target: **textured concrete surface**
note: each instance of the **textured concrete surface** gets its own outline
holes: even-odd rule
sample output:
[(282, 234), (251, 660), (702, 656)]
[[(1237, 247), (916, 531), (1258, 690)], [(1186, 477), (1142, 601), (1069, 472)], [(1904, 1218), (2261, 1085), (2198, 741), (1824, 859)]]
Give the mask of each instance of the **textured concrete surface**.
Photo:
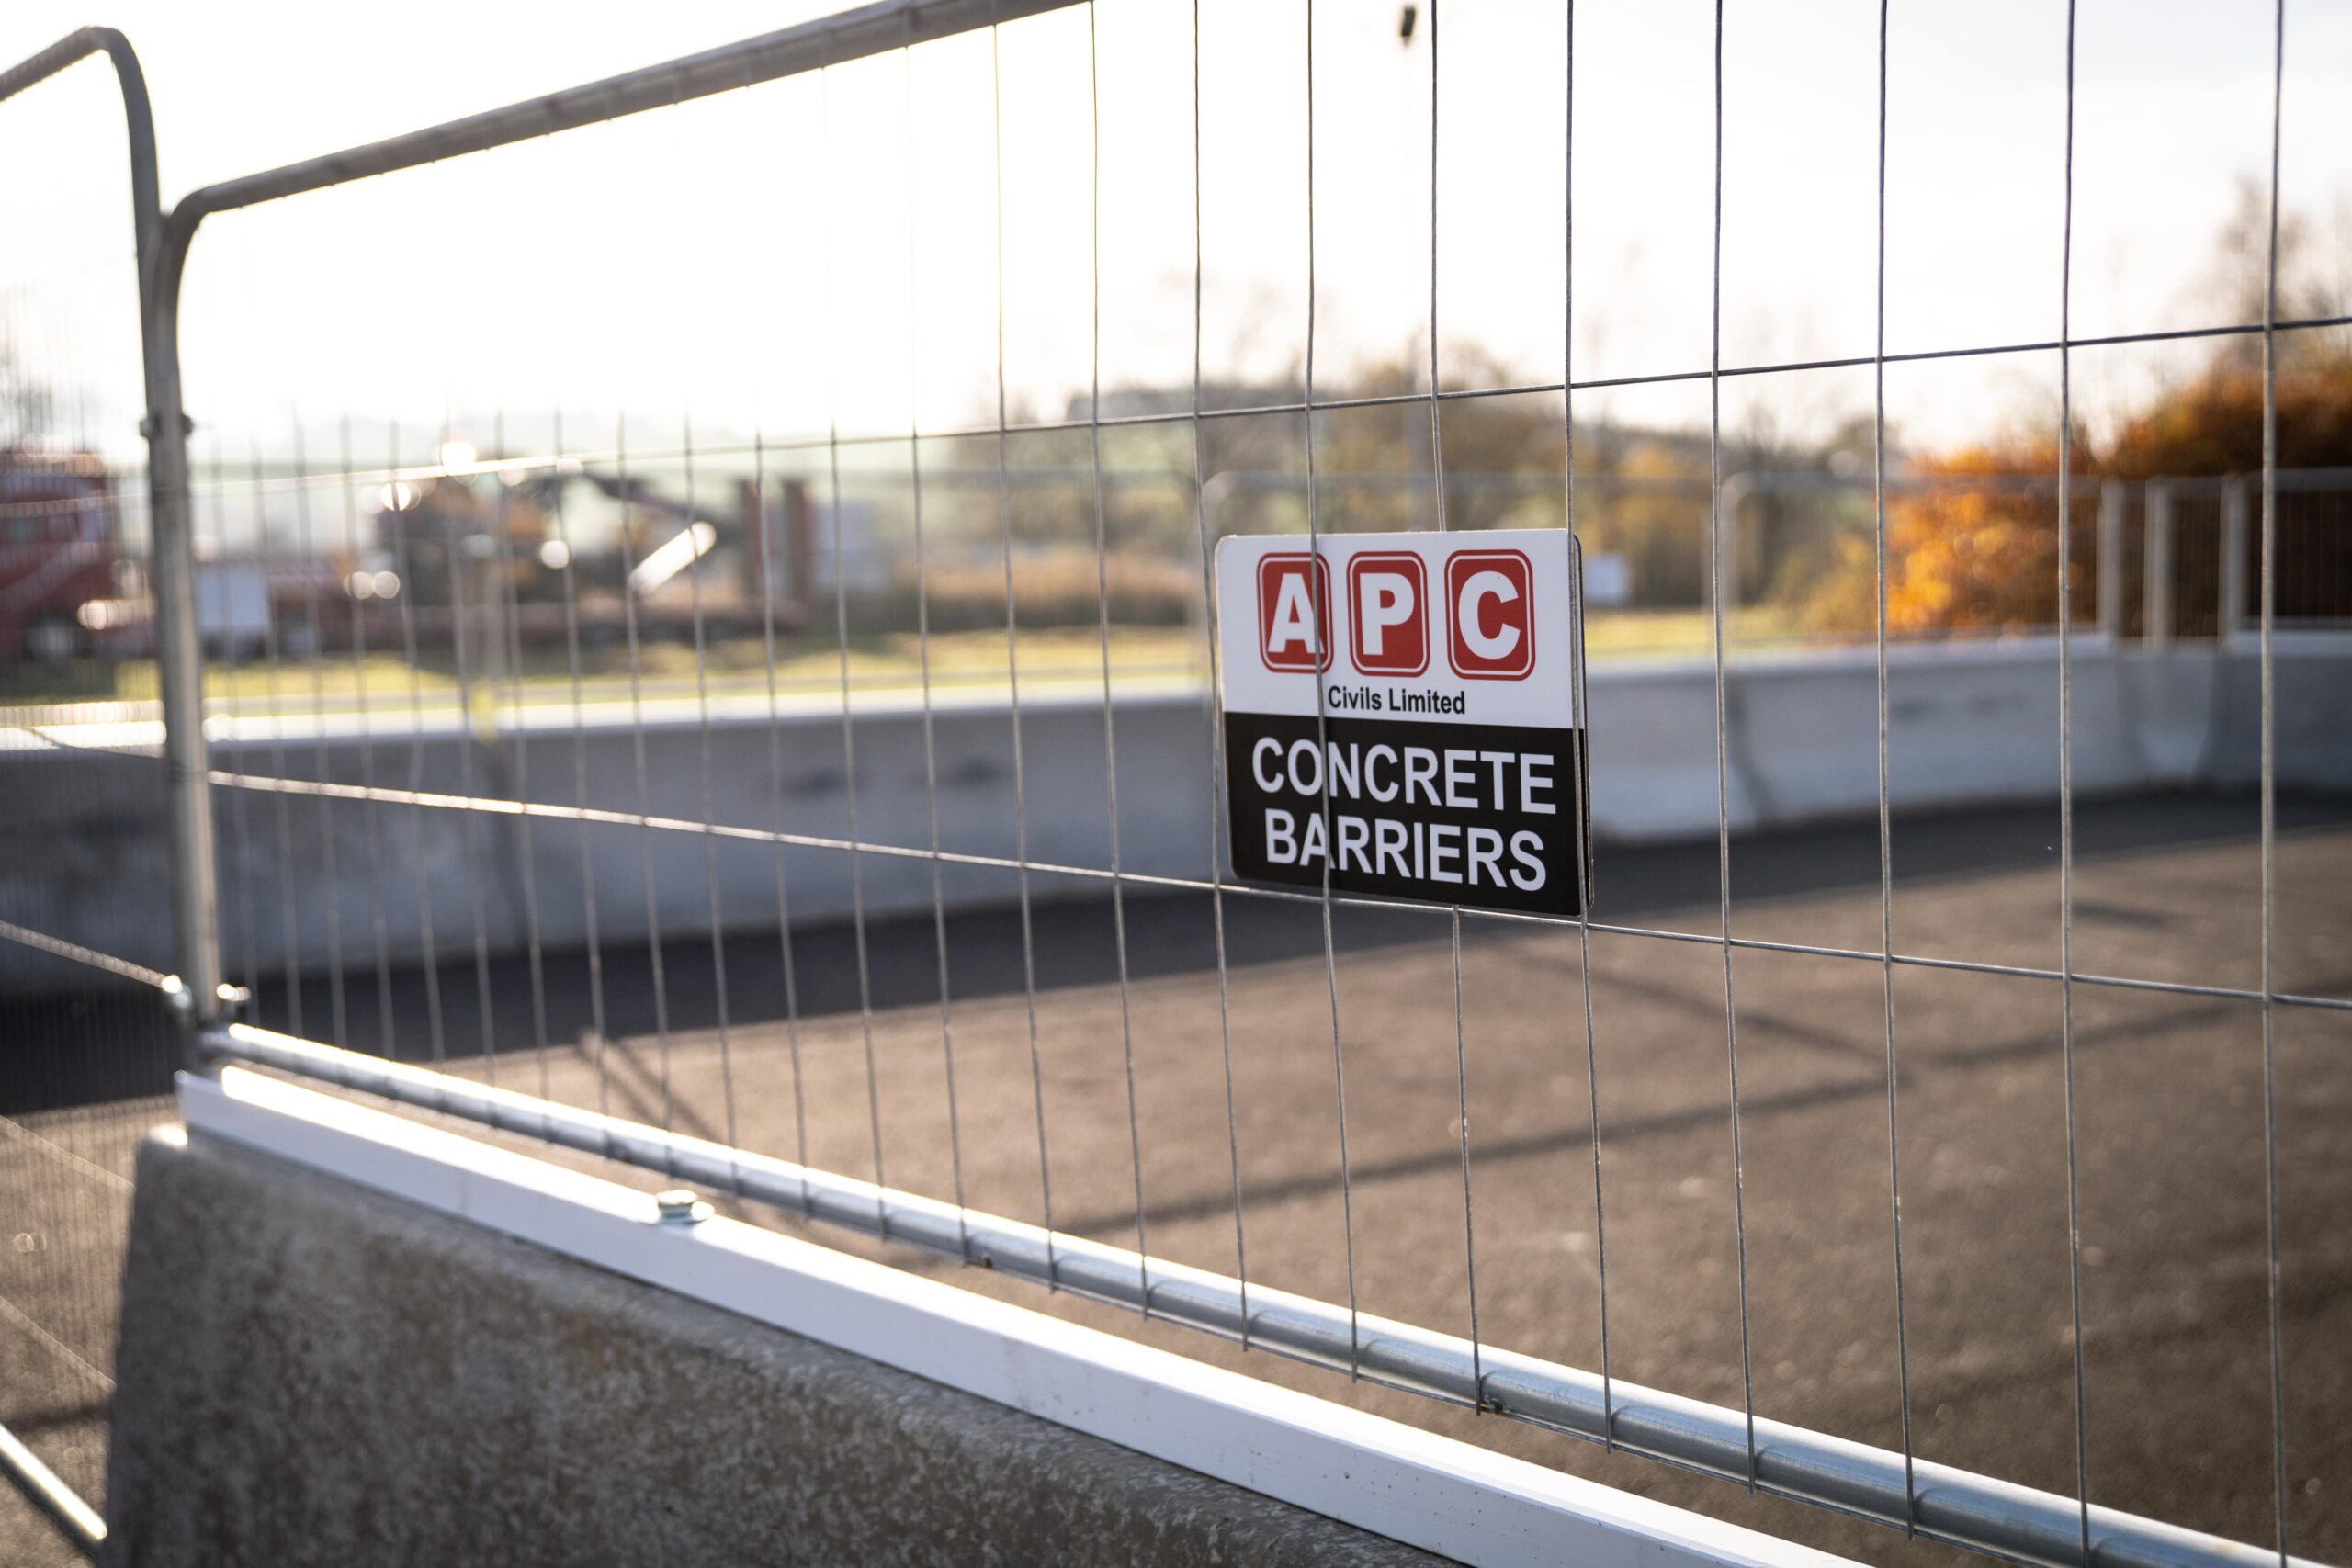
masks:
[(1075, 1432), (405, 1204), (230, 1147), (167, 1131), (142, 1146), (123, 1307), (124, 1331), (110, 1471), (110, 1565), (542, 1563), (552, 1564), (941, 1563), (1414, 1564), (1429, 1555)]

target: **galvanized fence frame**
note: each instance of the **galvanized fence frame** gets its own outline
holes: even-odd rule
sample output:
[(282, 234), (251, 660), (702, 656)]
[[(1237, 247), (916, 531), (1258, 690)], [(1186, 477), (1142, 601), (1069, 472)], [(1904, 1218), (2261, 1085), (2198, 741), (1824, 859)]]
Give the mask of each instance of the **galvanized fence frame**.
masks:
[[(85, 60), (103, 53), (117, 78), (124, 113), (137, 267), (146, 414), (141, 429), (150, 445), (153, 492), (186, 491), (185, 423), (180, 413), (176, 346), (159, 334), (150, 309), (162, 224), (153, 113), (143, 73), (130, 41), (116, 28), (85, 28), (0, 74), (0, 102), (17, 96)], [(174, 782), (174, 913), (182, 972), (218, 985), (218, 946), (209, 909), (214, 876), (209, 840), (209, 788), (200, 718), (200, 665), (173, 650), (163, 657), (160, 676), (166, 711), (177, 720), (165, 750)], [(94, 1558), (107, 1534), (103, 1518), (17, 1437), (0, 1426), (0, 1472), (51, 1519), (74, 1548)], [(193, 623), (192, 559), (186, 536), (167, 542), (159, 531), (154, 558), (157, 598)], [(42, 934), (7, 926), (1, 936), (179, 995), (178, 980)]]
[[(625, 1162), (800, 1215), (956, 1258), (1401, 1389), (1482, 1409), (2015, 1562), (2120, 1568), (2244, 1562), (2252, 1548), (1920, 1460), (1905, 1451), (1893, 1452), (1759, 1418), (1753, 1410), (1715, 1406), (1399, 1323), (1114, 1248), (883, 1187), (236, 1023), (220, 964), (209, 762), (204, 733), (189, 475), (176, 339), (181, 277), (205, 217), (836, 65), (1073, 4), (1073, 0), (884, 0), (856, 10), (389, 140), (197, 190), (164, 215), (156, 197), (153, 131), (135, 61), (119, 33), (89, 28), (0, 77), (3, 98), (102, 50), (123, 77), (139, 247), (164, 753), (170, 782), (177, 976), (149, 977), (184, 1010), (195, 1064), (246, 1063), (397, 1100)], [(1719, 5), (1715, 39), (1715, 321), (1707, 368), (1635, 380), (1706, 380), (1711, 408), (1710, 540), (1719, 801), (1725, 794), (1723, 572), (1730, 512), (1721, 464), (1720, 387), (1725, 378), (1785, 370), (1871, 367), (1877, 376), (1878, 784), (1882, 875), (1891, 910), (1887, 765), (1886, 508), (1884, 367), (1903, 361), (2045, 349), (2059, 355), (2063, 423), (2070, 408), (2069, 354), (2089, 345), (2259, 334), (2266, 366), (2258, 634), (2262, 698), (2262, 983), (2258, 991), (2081, 974), (2073, 964), (2069, 917), (2054, 970), (1905, 955), (1894, 951), (1890, 912), (1879, 950), (1836, 949), (1735, 938), (1730, 929), (1729, 815), (1719, 820), (1724, 929), (1713, 937), (1576, 920), (1581, 940), (1599, 931), (1717, 945), (1723, 953), (1735, 1141), (1738, 1127), (1736, 1032), (1730, 964), (1736, 948), (1811, 953), (1881, 964), (1887, 980), (1889, 1169), (1894, 1169), (1893, 976), (1898, 964), (2022, 976), (2058, 984), (2064, 1023), (2077, 1474), (2086, 1468), (2082, 1406), (2081, 1249), (2074, 1148), (2074, 987), (2086, 984), (2258, 1001), (2263, 1014), (2272, 1387), (2280, 1384), (2274, 1020), (2278, 1007), (2352, 1008), (2336, 998), (2281, 995), (2275, 983), (2275, 687), (2276, 336), (2281, 329), (2343, 324), (2277, 319), (2277, 101), (2272, 125), (2270, 276), (2262, 323), (2075, 339), (2064, 313), (2056, 340), (1905, 355), (1884, 353), (1885, 7), (1881, 8), (1879, 342), (1871, 356), (1791, 365), (1724, 366), (1721, 356), (1722, 28)], [(1108, 871), (941, 852), (888, 845), (834, 839), (465, 797), (429, 802), (470, 810), (557, 817), (928, 860), (956, 862), (1098, 876), (1117, 898), (1129, 884), (1198, 886), (1222, 898), (1229, 886), (1144, 876)], [(1562, 394), (1572, 449), (1574, 392), (1615, 382), (1577, 382), (1569, 369), (1552, 384), (1449, 392), (1438, 388), (1432, 332), (1430, 391), (1389, 399), (1317, 400), (1311, 347), (1302, 401), (1225, 412), (1198, 406), (1175, 420), (1236, 413), (1293, 413), (1311, 416), (1340, 406), (1427, 402), (1433, 429), (1442, 400), (1516, 391)], [(2062, 909), (2071, 915), (2072, 834), (2070, 619), (2060, 622)], [(2069, 6), (2066, 234), (2071, 266), (2074, 55)], [(2278, 1416), (2279, 1562), (2287, 1562), (2283, 1415)], [(2059, 507), (2060, 605), (2066, 604), (2072, 506)], [(409, 792), (320, 785), (357, 799), (424, 805)], [(2100, 631), (2112, 636), (2116, 573), (2102, 570)], [(1100, 396), (1084, 420), (1034, 426), (1089, 431), (1101, 456)], [(2069, 445), (2062, 441), (2057, 493), (2073, 493)], [(2279, 6), (2276, 68), (2283, 80), (2285, 7)], [(1312, 189), (1312, 53), (1310, 5), (1308, 174)], [(1326, 887), (1321, 903), (1329, 964), (1331, 894)], [(1900, 1203), (1894, 1235), (1900, 1290)], [(1575, 527), (1572, 452), (1567, 515)], [(1745, 1361), (1745, 1236), (1741, 1262)]]
[(210, 789), (202, 728), (201, 661), (196, 640), (194, 569), (186, 438), (191, 427), (183, 409), (176, 332), (179, 263), (173, 260), (160, 202), (153, 113), (141, 69), (129, 41), (115, 28), (85, 28), (0, 75), (0, 99), (9, 98), (95, 54), (106, 54), (120, 84), (125, 110), (137, 258), (145, 414), (141, 432), (148, 442), (153, 577), (160, 635), (157, 650), (174, 849), (172, 893), (179, 970), (198, 1024), (219, 1018), (220, 973), (213, 891), (217, 875), (211, 830)]

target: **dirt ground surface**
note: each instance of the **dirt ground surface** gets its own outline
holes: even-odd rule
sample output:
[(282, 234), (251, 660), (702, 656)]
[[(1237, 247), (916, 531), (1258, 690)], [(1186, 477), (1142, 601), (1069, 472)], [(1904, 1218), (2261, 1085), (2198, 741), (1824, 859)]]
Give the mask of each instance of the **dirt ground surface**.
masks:
[[(543, 1053), (525, 965), (492, 965), (489, 1058), (469, 964), (440, 975), (444, 1054), (469, 1073), (1036, 1223), (1080, 1234), (1252, 1280), (1372, 1312), (1468, 1335), (1493, 1344), (1898, 1450), (2071, 1495), (2084, 1473), (2093, 1501), (2271, 1546), (2276, 1496), (2265, 1110), (2274, 1097), (2287, 1524), (2298, 1555), (2352, 1562), (2352, 1010), (2279, 1006), (2267, 1065), (2259, 1002), (1906, 964), (1892, 969), (1893, 1123), (1889, 979), (1878, 959), (1740, 949), (1659, 935), (1715, 933), (1723, 918), (1713, 845), (1601, 850), (1595, 918), (1588, 961), (1577, 930), (1464, 918), (1458, 961), (1446, 912), (1339, 908), (1328, 968), (1317, 906), (1228, 896), (1221, 998), (1216, 905), (1205, 895), (1080, 902), (1036, 885), (1034, 1014), (1014, 908), (949, 918), (944, 968), (929, 918), (875, 925), (861, 962), (848, 931), (808, 931), (791, 944), (797, 1023), (786, 1020), (783, 951), (773, 931), (729, 940), (724, 1035), (707, 941), (663, 953), (659, 1021), (645, 953), (602, 954), (600, 1035), (584, 958), (549, 958)], [(2076, 972), (2221, 987), (2261, 987), (2260, 857), (2251, 799), (2172, 798), (2079, 806), (2072, 940)], [(1877, 1563), (1958, 1563), (1976, 1558), (1493, 1416), (1444, 1406), (956, 1266), (814, 1231), (811, 1236), (1215, 1362)], [(1898, 821), (1892, 925), (1900, 953), (2051, 970), (2060, 959), (2055, 809)], [(1883, 910), (1873, 823), (1734, 841), (1731, 925), (1744, 939), (1861, 950), (1879, 945)], [(2276, 984), (2280, 992), (2352, 999), (2352, 801), (2287, 799), (2278, 817)], [(0, 1325), (0, 1415), (46, 1453), (88, 1448), (104, 1412), (62, 1359)], [(2066, 992), (2071, 989), (2084, 1400), (2078, 1417), (2068, 1204)], [(399, 976), (390, 996), (403, 1056), (424, 1058), (423, 977)], [(373, 987), (354, 980), (346, 1004), (355, 1044), (377, 1039)], [(0, 1543), (33, 1540), (42, 1529), (12, 1495), (0, 1495)], [(82, 1265), (82, 1288), (103, 1294), (104, 1247)], [(148, 1113), (124, 1109), (116, 1143), (125, 1149)], [(1890, 1179), (1900, 1175), (1901, 1298)]]

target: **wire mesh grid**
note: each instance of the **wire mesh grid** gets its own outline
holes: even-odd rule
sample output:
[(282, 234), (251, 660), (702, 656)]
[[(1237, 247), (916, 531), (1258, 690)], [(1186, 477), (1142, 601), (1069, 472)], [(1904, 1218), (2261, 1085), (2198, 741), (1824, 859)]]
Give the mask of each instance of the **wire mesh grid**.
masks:
[[(2327, 795), (2279, 791), (2278, 693), (2326, 717), (2341, 544), (2326, 521), (2295, 524), (2311, 570), (2280, 568), (2287, 497), (2340, 509), (2343, 474), (2276, 458), (2278, 347), (2352, 321), (2278, 310), (2276, 232), (2261, 321), (2085, 337), (2072, 333), (2075, 69), (2069, 8), (2056, 337), (1887, 353), (1888, 9), (1878, 11), (1876, 340), (1869, 355), (1726, 364), (1724, 346), (1724, 15), (1714, 9), (1710, 362), (1665, 372), (1579, 378), (1572, 333), (1553, 380), (1449, 384), (1440, 330), (1441, 9), (1425, 14), (1430, 300), (1406, 390), (1318, 385), (1316, 193), (1318, 150), (1314, 7), (1298, 13), (1306, 333), (1296, 389), (1220, 387), (1207, 370), (1200, 18), (1193, 15), (1191, 382), (1150, 399), (1103, 386), (1102, 38), (1083, 6), (1091, 295), (1085, 387), (1060, 419), (1018, 409), (1009, 383), (1003, 55), (1023, 35), (978, 12), (992, 116), (994, 418), (845, 429), (831, 345), (822, 434), (649, 440), (626, 414), (584, 442), (559, 411), (414, 425), (347, 417), (198, 445), (191, 511), (214, 552), (197, 591), (208, 653), (225, 969), (258, 1023), (717, 1145), (651, 1140), (631, 1158), (975, 1260), (1003, 1246), (999, 1215), (1037, 1226), (1044, 1283), (1159, 1315), (1205, 1269), (1233, 1280), (1230, 1337), (1398, 1389), (1676, 1460), (1770, 1493), (1776, 1410), (1900, 1454), (1896, 1503), (1845, 1506), (1929, 1538), (1917, 1476), (1930, 1457), (2070, 1498), (2074, 1541), (1988, 1548), (2031, 1561), (2134, 1561), (2096, 1504), (2170, 1517), (2178, 1465), (2104, 1455), (2102, 1375), (2145, 1422), (2165, 1404), (2112, 1362), (2169, 1275), (2101, 1292), (2102, 1235), (2129, 1229), (2096, 1176), (2121, 1161), (2159, 1224), (2199, 1207), (2112, 1117), (2159, 1089), (2094, 1046), (2146, 1041), (2168, 1070), (2260, 1113), (2211, 1223), (2258, 1228), (2257, 1330), (2233, 1315), (2202, 1369), (2258, 1427), (2225, 1488), (2179, 1521), (2275, 1545), (2340, 1539), (2290, 1448), (2293, 1334), (2281, 1173), (2328, 1166), (2324, 1063), (2352, 1000), (2324, 924), (2281, 946), (2279, 825), (2324, 857), (2341, 832)], [(1566, 920), (1241, 884), (1225, 861), (1212, 546), (1228, 532), (1329, 532), (1331, 516), (1443, 530), (1491, 489), (1535, 491), (1510, 523), (1592, 532), (1645, 502), (1677, 511), (1686, 669), (1707, 852), (1600, 839), (1588, 915)], [(1913, 821), (1900, 713), (1968, 650), (1964, 627), (1906, 627), (1901, 539), (1953, 494), (2020, 525), (2008, 575), (2041, 574), (1986, 659), (2057, 703), (2030, 736), (2052, 770), (2033, 810)], [(2259, 348), (2263, 460), (2235, 479), (2081, 475), (2070, 378), (2080, 355), (2186, 342)], [(1890, 450), (1886, 368), (1995, 355), (2054, 371), (2053, 472), (1919, 477)], [(1860, 768), (1860, 830), (1813, 827), (1756, 742), (1757, 660), (1777, 636), (1798, 660), (1860, 673), (1865, 746), (1823, 753)], [(1786, 484), (1731, 455), (1724, 402), (1744, 378), (1868, 372), (1863, 467)], [(1614, 472), (1579, 393), (1705, 389), (1690, 471), (1646, 486)], [(1760, 583), (1791, 574), (1746, 557), (1750, 522), (1800, 564), (1807, 528), (1862, 550), (1861, 618), (1749, 623)], [(2145, 696), (2123, 661), (2194, 642), (2204, 723), (2186, 765), (2149, 759), (2160, 724), (2124, 722), (2140, 773), (2111, 769), (2109, 712)], [(2259, 931), (2132, 940), (2133, 860), (2177, 850)], [(1556, 492), (1448, 463), (1485, 411), (1531, 408), (1557, 432)], [(1635, 1377), (1729, 1410), (1737, 1439), (1698, 1459), (1619, 1428), (1629, 1348)], [(531, 1113), (246, 1034), (222, 1051), (528, 1131)], [(913, 6), (811, 45), (825, 155), (842, 61), (899, 50), (910, 149), (919, 101)], [(470, 149), (424, 141), (198, 194), (200, 216)], [(1374, 1313), (1464, 1339), (1467, 1382), (1407, 1374), (1366, 1344)], [(1521, 1356), (1594, 1370), (1599, 1424), (1546, 1414), (1510, 1383)], [(25, 723), (51, 748), (152, 748), (153, 715), (120, 703), (98, 724)], [(1300, 1295), (1345, 1304), (1319, 1354), (1259, 1329)], [(1565, 30), (1562, 224), (1575, 254), (1575, 8)], [(2059, 1350), (1986, 1371), (1984, 1320), (2055, 1335)], [(1626, 645), (1579, 649), (1575, 681), (1603, 714)], [(2003, 1213), (2011, 1164), (2057, 1201), (2037, 1223)], [(1868, 1302), (1807, 1333), (1807, 1296), (1826, 1284)], [(698, 56), (670, 97), (748, 84)], [(928, 232), (910, 157), (908, 251), (972, 239)], [(2181, 784), (2222, 790), (2219, 805), (2103, 798)], [(951, 1202), (953, 1235), (922, 1232), (911, 1194)], [(615, 1152), (613, 1123), (581, 1124), (554, 1141)], [(2319, 629), (2289, 647), (2279, 604), (2290, 592)], [(1609, 796), (1611, 737), (1597, 716), (1592, 788)], [(919, 411), (926, 361), (909, 329), (906, 406)], [(846, 265), (820, 239), (817, 312)], [(2249, 1032), (2258, 1072), (2202, 1048)], [(2078, 807), (2078, 737), (2096, 732), (2095, 776)], [(2004, 1452), (2057, 1421), (2064, 1452)], [(2288, 32), (2280, 11), (2271, 97), (2283, 100)]]
[[(146, 1133), (175, 1118), (169, 1076), (182, 1051), (183, 1021), (163, 988), (170, 977), (146, 965), (56, 937), (10, 916), (57, 925), (56, 912), (12, 884), (0, 892), (0, 1427), (83, 1500), (102, 1507), (117, 1332), (117, 1290), (128, 1241), (134, 1152)], [(60, 787), (59, 763), (98, 814), (135, 812), (153, 805), (157, 783), (143, 761), (41, 755), (20, 744), (6, 743), (0, 780), (14, 810), (35, 808)], [(0, 1501), (12, 1545), (33, 1562), (49, 1562), (50, 1531), (12, 1492)], [(60, 707), (38, 716), (71, 723), (73, 710)], [(70, 1561), (71, 1548), (58, 1541), (55, 1561)]]

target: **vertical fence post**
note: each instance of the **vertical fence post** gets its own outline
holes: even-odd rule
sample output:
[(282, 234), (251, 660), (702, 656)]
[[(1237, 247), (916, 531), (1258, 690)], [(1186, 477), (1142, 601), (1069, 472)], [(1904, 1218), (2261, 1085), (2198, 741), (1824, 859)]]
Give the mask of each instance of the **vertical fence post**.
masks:
[(2174, 629), (2174, 521), (2171, 488), (2162, 481), (2150, 481), (2145, 488), (2145, 536), (2143, 633), (2148, 649), (2153, 651), (2169, 646)]
[[(1723, 587), (1724, 611), (1727, 637), (1732, 634), (1731, 622), (1743, 599), (1743, 549), (1752, 547), (1740, 527), (1742, 512), (1757, 488), (1754, 479), (1745, 471), (1724, 475), (1718, 489), (1716, 510), (1724, 556), (1730, 564)], [(1711, 575), (1708, 589), (1711, 604), (1715, 590)]]
[(2110, 479), (2101, 485), (2097, 540), (2097, 622), (2098, 633), (2112, 646), (2120, 642), (2123, 631), (2123, 546), (2127, 499), (2124, 483)]
[(2246, 598), (2249, 509), (2246, 485), (2241, 478), (2224, 480), (2222, 498), (2217, 650), (2225, 652), (2244, 616)]
[(176, 338), (177, 295), (184, 249), (155, 246), (142, 269), (141, 310), (148, 413), (143, 427), (148, 439), (156, 652), (169, 795), (170, 858), (178, 969), (195, 1030), (217, 1022), (221, 1008), (216, 860), (202, 692), (202, 643), (197, 610), (193, 528), (187, 439), (191, 427), (184, 411)]

